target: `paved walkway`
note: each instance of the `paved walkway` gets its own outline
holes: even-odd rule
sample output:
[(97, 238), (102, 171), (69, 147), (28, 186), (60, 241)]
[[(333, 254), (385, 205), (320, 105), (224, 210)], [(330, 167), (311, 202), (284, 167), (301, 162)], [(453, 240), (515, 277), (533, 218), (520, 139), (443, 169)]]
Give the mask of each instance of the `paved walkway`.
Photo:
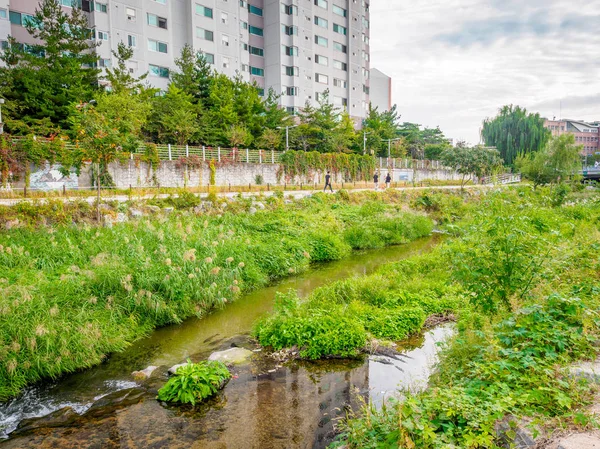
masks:
[[(95, 202), (97, 196), (83, 196), (65, 197), (27, 198), (8, 198), (0, 199), (0, 206), (12, 206), (22, 202), (45, 202), (50, 199), (66, 202), (79, 201), (86, 201), (91, 204)], [(134, 195), (130, 196), (125, 194), (117, 195), (106, 194), (102, 196), (102, 201), (112, 201), (125, 202), (130, 200), (144, 200), (156, 198), (167, 198), (171, 196), (178, 197), (176, 193), (168, 194), (156, 194)], [(390, 190), (405, 191), (436, 190), (460, 190), (461, 186), (430, 186), (426, 187), (403, 187), (393, 188)], [(323, 190), (299, 190), (283, 191), (285, 197), (293, 196), (298, 199), (306, 197)], [(253, 197), (261, 195), (267, 197), (274, 195), (275, 191), (263, 191), (259, 192), (240, 192), (243, 197)], [(217, 192), (217, 196), (225, 198), (234, 198), (241, 194), (238, 192)], [(466, 185), (463, 189), (470, 189), (491, 188), (495, 185)], [(373, 189), (346, 189), (350, 192), (355, 192), (374, 191)], [(201, 193), (200, 196), (206, 196), (208, 193)]]

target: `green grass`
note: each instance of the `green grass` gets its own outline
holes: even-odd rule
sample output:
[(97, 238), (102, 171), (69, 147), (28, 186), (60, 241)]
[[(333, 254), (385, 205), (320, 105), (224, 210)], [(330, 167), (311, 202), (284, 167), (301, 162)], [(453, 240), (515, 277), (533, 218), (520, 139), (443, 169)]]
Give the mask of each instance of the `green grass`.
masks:
[(185, 209), (166, 217), (152, 217), (104, 228), (71, 224), (72, 213), (81, 213), (75, 206), (69, 206), (67, 215), (60, 204), (42, 206), (39, 211), (53, 217), (56, 227), (41, 227), (34, 206), (17, 206), (21, 217), (26, 213), (33, 225), (0, 233), (0, 401), (15, 395), (27, 384), (98, 364), (111, 352), (121, 351), (156, 327), (180, 322), (190, 316), (201, 316), (234, 300), (243, 292), (266, 285), (278, 278), (306, 270), (310, 263), (337, 260), (359, 246), (345, 238), (346, 229), (364, 226), (379, 227), (384, 244), (402, 243), (429, 234), (433, 228), (431, 220), (423, 216), (402, 212), (399, 204), (387, 204), (371, 195), (344, 201), (338, 196), (318, 194), (311, 198), (285, 206), (281, 197), (266, 199), (267, 209), (254, 214), (243, 213), (249, 206), (248, 201), (231, 202), (225, 213), (217, 209), (210, 215), (198, 216)]
[[(418, 306), (429, 313), (439, 310), (446, 301), (453, 302), (458, 315), (458, 334), (442, 352), (441, 360), (427, 390), (419, 393), (403, 392), (403, 401), (389, 401), (380, 411), (366, 405), (359, 416), (351, 415), (341, 427), (343, 434), (333, 446), (357, 449), (397, 447), (431, 449), (452, 448), (503, 448), (495, 424), (505, 417), (528, 417), (547, 431), (570, 428), (582, 431), (599, 426), (597, 420), (587, 409), (596, 391), (594, 386), (569, 374), (567, 366), (575, 361), (596, 358), (600, 329), (600, 200), (594, 195), (576, 191), (557, 201), (555, 189), (521, 187), (487, 195), (467, 205), (471, 213), (448, 228), (458, 237), (432, 252), (426, 265), (421, 256), (379, 270), (379, 281), (371, 285), (363, 279), (358, 288), (349, 283), (319, 295), (339, 305), (362, 298), (372, 306), (393, 307)], [(431, 280), (427, 273), (438, 264), (445, 266), (445, 275)], [(393, 294), (394, 287), (384, 282), (392, 279), (402, 286), (400, 295)], [(444, 207), (456, 208), (452, 200), (435, 212), (445, 216)], [(383, 326), (378, 332), (391, 335), (394, 330)], [(377, 319), (365, 319), (365, 326), (372, 326)], [(368, 308), (359, 315), (367, 318), (370, 312)], [(409, 288), (399, 275), (407, 276)], [(398, 316), (391, 321), (402, 323)]]

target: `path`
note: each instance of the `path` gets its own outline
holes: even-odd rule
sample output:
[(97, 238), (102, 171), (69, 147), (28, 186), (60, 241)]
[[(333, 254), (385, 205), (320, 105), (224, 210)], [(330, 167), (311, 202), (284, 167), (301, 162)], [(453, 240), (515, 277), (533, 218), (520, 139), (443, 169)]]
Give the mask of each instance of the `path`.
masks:
[[(0, 206), (13, 206), (22, 202), (40, 202), (42, 203), (50, 199), (55, 200), (60, 200), (64, 202), (81, 201), (86, 201), (91, 204), (95, 202), (97, 196), (88, 196), (86, 197), (76, 196), (74, 197), (57, 197), (35, 198), (8, 198), (0, 199)], [(102, 196), (102, 201), (112, 201), (125, 202), (131, 200), (146, 200), (156, 198), (178, 197), (177, 193), (167, 194), (157, 194), (135, 195), (114, 195), (106, 194)], [(403, 187), (393, 188), (390, 190), (403, 191), (442, 190), (460, 190), (461, 186), (429, 186), (425, 187)], [(319, 189), (317, 190), (304, 190), (300, 191), (296, 190), (287, 191), (283, 191), (284, 197), (292, 196), (297, 199), (306, 197), (323, 191)], [(267, 197), (274, 195), (275, 191), (263, 191), (259, 192), (240, 192), (243, 197), (254, 197), (260, 195)], [(225, 198), (234, 198), (241, 194), (238, 192), (219, 192), (215, 195)], [(464, 186), (464, 189), (470, 189), (491, 188), (495, 185), (487, 184), (485, 185), (470, 185)], [(348, 189), (349, 192), (355, 192), (374, 191), (373, 189)], [(208, 194), (204, 193), (199, 195), (205, 196)]]

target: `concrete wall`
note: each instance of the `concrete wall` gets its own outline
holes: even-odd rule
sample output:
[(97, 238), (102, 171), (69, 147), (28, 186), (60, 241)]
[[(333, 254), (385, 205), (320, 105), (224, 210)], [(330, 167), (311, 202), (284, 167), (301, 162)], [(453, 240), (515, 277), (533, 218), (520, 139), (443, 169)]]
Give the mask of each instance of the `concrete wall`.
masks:
[[(189, 187), (208, 186), (210, 181), (210, 168), (205, 164), (201, 168), (189, 169), (183, 168), (177, 161), (163, 161), (155, 171), (149, 164), (130, 161), (124, 164), (114, 163), (109, 167), (109, 171), (117, 188), (142, 187)], [(257, 174), (261, 176), (263, 184), (279, 185), (288, 184), (323, 184), (325, 173), (313, 172), (306, 176), (293, 179), (282, 175), (278, 180), (278, 174), (283, 168), (278, 164), (254, 164), (240, 163), (238, 164), (224, 164), (216, 168), (215, 178), (217, 186), (239, 186), (256, 185)], [(78, 176), (73, 170), (69, 176), (64, 177), (59, 170), (59, 166), (46, 165), (40, 168), (32, 168), (30, 179), (30, 190), (51, 190), (64, 189), (91, 188), (92, 184), (90, 166), (84, 167)], [(437, 169), (394, 169), (390, 171), (394, 182), (419, 182), (429, 180), (447, 181), (452, 180), (460, 180), (461, 176), (451, 170)], [(387, 168), (379, 168), (380, 182), (383, 182), (388, 172)], [(11, 184), (13, 188), (20, 189), (24, 188), (24, 181)], [(332, 181), (339, 183), (344, 181), (341, 175)]]

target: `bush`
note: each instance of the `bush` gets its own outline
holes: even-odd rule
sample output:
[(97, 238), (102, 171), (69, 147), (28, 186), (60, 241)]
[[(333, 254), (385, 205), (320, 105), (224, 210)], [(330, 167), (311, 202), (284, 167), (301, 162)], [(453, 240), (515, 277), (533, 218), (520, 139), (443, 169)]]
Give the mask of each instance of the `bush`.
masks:
[(226, 366), (221, 362), (217, 361), (201, 362), (195, 364), (188, 360), (187, 364), (179, 368), (163, 387), (158, 392), (158, 399), (162, 401), (171, 402), (176, 402), (185, 404), (189, 403), (193, 405), (214, 395), (218, 392), (231, 377), (230, 373)]

